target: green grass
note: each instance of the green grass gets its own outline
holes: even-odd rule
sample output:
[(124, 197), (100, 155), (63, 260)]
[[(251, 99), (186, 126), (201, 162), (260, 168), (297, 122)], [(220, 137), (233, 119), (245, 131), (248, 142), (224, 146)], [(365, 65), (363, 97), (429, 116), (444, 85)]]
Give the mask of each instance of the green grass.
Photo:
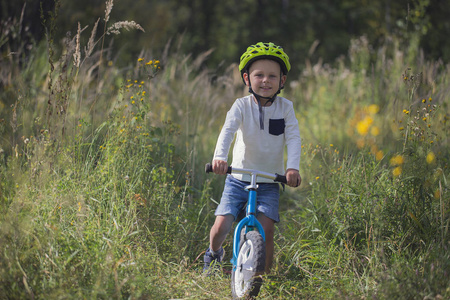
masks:
[[(202, 276), (202, 255), (208, 244), (208, 233), (213, 221), (213, 212), (221, 193), (223, 177), (203, 174), (203, 166), (211, 159), (220, 127), (233, 100), (246, 92), (234, 64), (222, 75), (202, 68), (208, 53), (194, 57), (169, 49), (159, 58), (145, 52), (125, 69), (115, 68), (114, 54), (100, 48), (75, 67), (70, 47), (62, 57), (50, 57), (44, 45), (35, 49), (26, 65), (3, 60), (1, 66), (11, 68), (13, 78), (1, 93), (0, 196), (0, 294), (12, 299), (106, 298), (157, 299), (224, 299), (230, 297), (230, 276), (226, 273), (208, 279)], [(260, 299), (445, 299), (450, 297), (449, 278), (449, 136), (448, 113), (449, 68), (441, 63), (425, 61), (414, 49), (399, 49), (396, 43), (387, 44), (373, 52), (365, 39), (352, 42), (347, 59), (337, 62), (334, 67), (319, 64), (306, 68), (300, 78), (291, 78), (283, 95), (295, 103), (303, 141), (301, 169), (303, 183), (300, 189), (285, 188), (280, 204), (282, 220), (277, 228), (274, 269), (262, 286)], [(230, 256), (231, 240), (229, 236), (224, 246)]]

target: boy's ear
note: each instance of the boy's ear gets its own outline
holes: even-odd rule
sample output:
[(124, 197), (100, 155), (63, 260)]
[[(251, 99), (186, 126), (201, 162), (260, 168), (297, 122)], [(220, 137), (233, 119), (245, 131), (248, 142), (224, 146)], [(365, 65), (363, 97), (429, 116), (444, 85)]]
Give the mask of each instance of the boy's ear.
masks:
[(246, 73), (243, 73), (243, 77), (244, 83), (247, 85), (245, 86), (249, 86), (249, 77), (248, 72), (244, 72)]
[(284, 87), (284, 85), (287, 79), (287, 75), (282, 75), (281, 78), (281, 83), (280, 88)]

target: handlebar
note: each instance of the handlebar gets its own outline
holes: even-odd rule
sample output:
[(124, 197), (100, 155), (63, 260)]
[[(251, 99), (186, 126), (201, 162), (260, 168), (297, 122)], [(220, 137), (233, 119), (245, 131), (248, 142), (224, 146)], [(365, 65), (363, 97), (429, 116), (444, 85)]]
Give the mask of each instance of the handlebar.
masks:
[[(275, 173), (275, 174), (265, 172), (261, 171), (248, 169), (234, 168), (231, 166), (229, 166), (227, 172), (229, 174), (234, 173), (245, 174), (254, 175), (258, 177), (261, 177), (273, 180), (276, 182), (287, 184), (287, 181), (286, 176)], [(213, 164), (207, 163), (205, 166), (205, 172), (208, 173), (213, 172), (212, 165)]]

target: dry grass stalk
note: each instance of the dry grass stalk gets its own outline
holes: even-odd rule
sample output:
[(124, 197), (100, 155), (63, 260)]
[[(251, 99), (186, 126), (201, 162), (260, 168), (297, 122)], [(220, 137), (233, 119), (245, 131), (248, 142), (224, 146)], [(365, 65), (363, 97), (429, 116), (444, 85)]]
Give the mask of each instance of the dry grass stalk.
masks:
[(123, 28), (127, 30), (128, 31), (132, 29), (137, 29), (142, 31), (145, 32), (145, 30), (138, 24), (134, 21), (120, 21), (113, 24), (113, 25), (108, 28), (106, 34), (120, 34), (120, 32), (119, 30)]
[(74, 55), (73, 53), (74, 62), (73, 62), (76, 67), (79, 68), (81, 60), (80, 42), (81, 28), (81, 26), (79, 22), (78, 23), (78, 29), (76, 37), (76, 45)]
[(94, 47), (96, 43), (95, 42), (95, 38), (99, 21), (100, 21), (100, 18), (98, 18), (91, 33), (91, 35), (87, 45), (87, 48), (85, 48), (86, 56), (86, 57), (90, 57), (91, 53), (92, 54)]
[(113, 0), (108, 0), (106, 1), (105, 16), (105, 22), (106, 24), (109, 20), (110, 15), (113, 5)]

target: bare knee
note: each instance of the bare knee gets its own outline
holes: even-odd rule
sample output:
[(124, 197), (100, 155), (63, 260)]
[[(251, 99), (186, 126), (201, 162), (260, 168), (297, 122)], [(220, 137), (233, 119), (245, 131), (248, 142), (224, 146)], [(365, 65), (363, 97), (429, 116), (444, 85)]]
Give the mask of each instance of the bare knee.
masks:
[(226, 215), (224, 216), (217, 216), (214, 224), (211, 230), (213, 232), (216, 234), (221, 235), (227, 235), (230, 230), (231, 229), (234, 218), (234, 217), (230, 215)]
[(226, 215), (224, 216), (217, 216), (214, 224), (211, 229), (210, 234), (210, 246), (212, 250), (217, 251), (222, 245), (227, 235), (231, 229), (234, 218), (232, 215)]

